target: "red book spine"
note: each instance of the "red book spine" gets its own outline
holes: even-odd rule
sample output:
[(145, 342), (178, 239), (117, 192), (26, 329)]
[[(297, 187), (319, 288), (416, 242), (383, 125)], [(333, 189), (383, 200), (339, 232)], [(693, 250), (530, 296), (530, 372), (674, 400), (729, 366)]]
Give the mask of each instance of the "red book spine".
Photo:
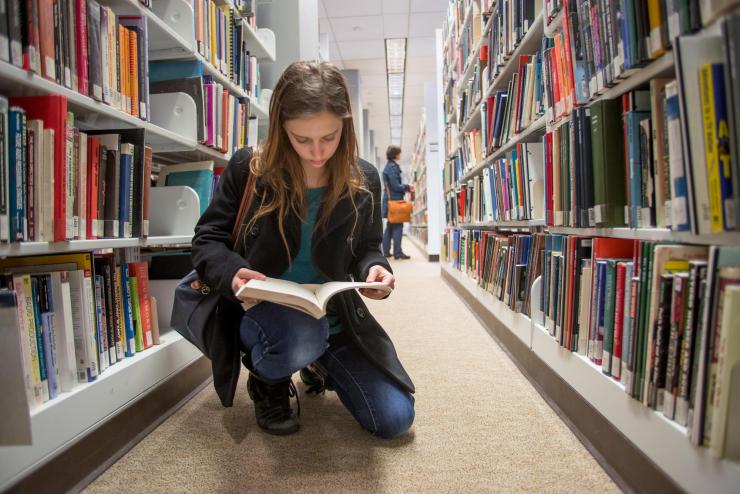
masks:
[(25, 19), (27, 36), (26, 43), (23, 47), (22, 58), (23, 69), (32, 71), (39, 74), (41, 73), (39, 54), (40, 47), (39, 36), (39, 7), (38, 0), (26, 0), (25, 5)]
[(621, 379), (621, 368), (622, 346), (624, 311), (625, 283), (628, 281), (625, 279), (626, 267), (624, 262), (618, 262), (616, 268), (616, 296), (614, 322), (614, 329), (612, 358), (611, 377), (618, 381)]
[(565, 111), (569, 114), (572, 110), (575, 104), (575, 96), (574, 73), (572, 61), (572, 47), (570, 35), (570, 24), (568, 8), (568, 0), (563, 3), (563, 12), (562, 16), (563, 22), (563, 47), (565, 67), (565, 76), (566, 92), (567, 96), (566, 101), (566, 107)]
[(75, 28), (77, 69), (78, 85), (78, 91), (84, 95), (89, 95), (88, 68), (88, 30), (87, 23), (86, 0), (75, 0)]
[(88, 139), (87, 151), (88, 149), (87, 168), (87, 195), (88, 193), (86, 212), (86, 230), (89, 239), (94, 239), (98, 238), (97, 224), (99, 171), (99, 155), (100, 151), (99, 138), (90, 136)]
[(44, 128), (54, 129), (54, 241), (64, 241), (66, 237), (66, 138), (67, 103), (65, 96), (59, 95), (50, 95), (52, 96), (19, 97), (9, 98), (9, 104), (19, 106), (25, 109), (28, 119), (41, 119), (44, 123)]

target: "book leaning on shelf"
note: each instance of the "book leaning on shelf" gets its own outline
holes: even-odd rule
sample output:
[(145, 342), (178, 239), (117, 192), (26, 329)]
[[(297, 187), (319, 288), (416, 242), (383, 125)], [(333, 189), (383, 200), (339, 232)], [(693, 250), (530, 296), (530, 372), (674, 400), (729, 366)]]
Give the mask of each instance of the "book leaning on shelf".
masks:
[(243, 308), (247, 310), (260, 301), (266, 301), (286, 306), (298, 310), (318, 319), (326, 315), (326, 307), (331, 297), (343, 291), (362, 288), (380, 290), (389, 293), (393, 290), (380, 282), (328, 282), (321, 284), (300, 284), (290, 281), (267, 277), (265, 280), (250, 280), (236, 292), (236, 297), (241, 300)]
[(149, 291), (148, 271), (146, 262), (128, 262), (111, 254), (94, 254), (86, 253), (11, 258), (0, 260), (0, 290), (14, 294), (15, 323), (8, 329), (18, 334), (18, 345), (2, 348), (3, 360), (14, 353), (22, 356), (23, 381), (8, 384), (23, 389), (31, 410), (82, 383), (95, 381), (99, 375), (118, 361), (151, 347), (159, 339), (157, 323), (151, 316), (155, 311)]

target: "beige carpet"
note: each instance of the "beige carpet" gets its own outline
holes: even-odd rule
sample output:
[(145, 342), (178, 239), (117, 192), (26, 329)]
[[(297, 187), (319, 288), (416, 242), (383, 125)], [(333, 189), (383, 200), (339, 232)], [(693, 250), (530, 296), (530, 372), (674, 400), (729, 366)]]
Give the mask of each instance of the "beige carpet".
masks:
[(438, 265), (424, 262), (408, 240), (404, 240), (406, 251), (414, 255), (412, 260), (393, 262), (398, 281), (396, 292), (388, 300), (371, 303), (371, 309), (393, 338), (400, 356), (417, 386), (415, 423), (407, 437), (389, 441), (370, 437), (357, 425), (332, 392), (320, 397), (301, 395), (301, 431), (289, 437), (272, 437), (259, 431), (242, 381), (234, 408), (224, 409), (210, 386), (183, 407), (89, 486), (87, 493), (156, 492), (279, 492), (360, 492), (383, 493), (429, 492), (616, 492), (618, 488), (466, 308), (440, 278)]

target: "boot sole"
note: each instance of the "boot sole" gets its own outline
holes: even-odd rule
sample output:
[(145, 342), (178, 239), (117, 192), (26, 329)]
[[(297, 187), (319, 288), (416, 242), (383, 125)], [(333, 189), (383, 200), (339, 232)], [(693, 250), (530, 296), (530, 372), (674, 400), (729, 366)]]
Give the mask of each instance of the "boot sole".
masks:
[(282, 430), (283, 429), (276, 429), (274, 430), (265, 428), (260, 426), (260, 428), (263, 432), (271, 435), (280, 436), (284, 436), (296, 433), (299, 429), (299, 423), (294, 428)]

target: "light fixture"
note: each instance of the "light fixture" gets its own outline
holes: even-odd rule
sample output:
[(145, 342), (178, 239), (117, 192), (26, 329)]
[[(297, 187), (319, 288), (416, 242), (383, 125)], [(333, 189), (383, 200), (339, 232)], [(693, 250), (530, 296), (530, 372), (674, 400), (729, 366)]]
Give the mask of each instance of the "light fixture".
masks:
[(407, 43), (407, 38), (386, 38), (385, 43), (386, 65), (387, 75), (389, 119), (390, 123), (391, 143), (395, 145), (400, 145), (402, 133), (403, 111), (403, 98), (405, 78), (406, 47)]

